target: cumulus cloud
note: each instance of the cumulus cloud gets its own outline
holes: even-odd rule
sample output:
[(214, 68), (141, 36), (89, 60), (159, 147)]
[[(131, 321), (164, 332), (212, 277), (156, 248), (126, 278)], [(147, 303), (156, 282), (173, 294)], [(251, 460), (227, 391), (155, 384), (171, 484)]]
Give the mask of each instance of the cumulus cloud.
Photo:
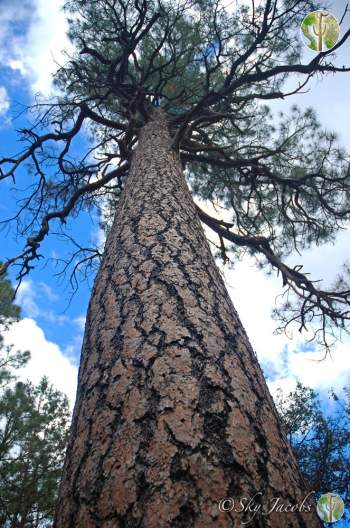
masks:
[(10, 102), (6, 88), (4, 86), (0, 86), (0, 116), (1, 116), (5, 115), (10, 106)]
[[(48, 376), (51, 382), (58, 388), (67, 394), (73, 406), (75, 395), (77, 370), (76, 361), (80, 354), (85, 319), (83, 315), (72, 319), (64, 314), (57, 314), (54, 308), (54, 303), (58, 300), (58, 296), (50, 286), (43, 282), (34, 282), (30, 280), (24, 280), (21, 284), (16, 297), (16, 303), (20, 305), (25, 318), (18, 323), (12, 325), (6, 337), (6, 342), (21, 350), (30, 350), (32, 357), (28, 365), (21, 373), (21, 379), (29, 379), (35, 383), (44, 375)], [(59, 325), (64, 328), (70, 325), (75, 329), (74, 335), (66, 346), (60, 347), (55, 343), (48, 341), (38, 321), (42, 320), (58, 329)]]
[(26, 366), (19, 371), (19, 378), (24, 381), (28, 379), (34, 383), (38, 383), (44, 375), (48, 377), (51, 383), (58, 389), (64, 392), (68, 397), (72, 408), (74, 403), (76, 390), (78, 369), (63, 353), (57, 344), (47, 340), (43, 331), (33, 319), (25, 318), (11, 325), (9, 330), (4, 335), (5, 344), (13, 344), (16, 349), (23, 350), (29, 350), (31, 353), (31, 358), (27, 366)]
[(36, 319), (39, 316), (47, 321), (56, 325), (61, 325), (72, 322), (68, 315), (56, 313), (55, 309), (51, 308), (59, 298), (50, 286), (43, 282), (38, 282), (34, 283), (31, 279), (22, 281), (17, 293), (16, 302), (22, 307), (22, 312), (25, 316)]
[(38, 282), (34, 284), (32, 280), (30, 279), (22, 282), (18, 290), (16, 298), (16, 302), (21, 306), (23, 314), (28, 317), (33, 318), (40, 316), (53, 323), (62, 324), (68, 319), (67, 316), (55, 314), (52, 310), (42, 309), (39, 302), (44, 297), (46, 306), (47, 306), (58, 298), (50, 286), (49, 286), (43, 282)]
[(300, 352), (297, 350), (292, 353), (288, 359), (288, 368), (290, 375), (296, 377), (304, 384), (310, 387), (320, 390), (326, 390), (332, 387), (340, 389), (345, 386), (349, 386), (350, 380), (350, 356), (347, 345), (340, 343), (325, 360), (320, 360), (320, 354), (316, 352)]
[(83, 332), (85, 328), (86, 319), (87, 318), (83, 315), (80, 316), (75, 318), (74, 321), (74, 322), (77, 326), (79, 330)]
[(312, 388), (321, 393), (326, 393), (333, 389), (339, 394), (344, 387), (350, 387), (350, 357), (348, 345), (339, 343), (329, 356), (323, 359), (319, 352), (302, 352), (299, 347), (291, 350), (286, 357), (286, 363), (284, 367), (280, 372), (280, 376), (272, 380), (268, 381), (270, 392), (274, 396), (279, 387), (286, 394), (295, 389), (298, 381), (308, 387)]
[(67, 27), (66, 17), (62, 11), (63, 0), (37, 0), (37, 18), (35, 22), (31, 24), (28, 36), (29, 49), (22, 55), (22, 60), (27, 70), (31, 74), (33, 91), (49, 94), (52, 88), (51, 81), (51, 75), (56, 71), (58, 67), (64, 60), (62, 50), (70, 50), (70, 44), (66, 35)]
[(1, 33), (0, 34), (0, 55), (1, 63), (9, 66), (9, 62), (16, 61), (20, 52), (19, 50), (24, 43), (27, 36), (28, 29), (36, 18), (36, 6), (33, 0), (2, 0), (0, 14)]
[(0, 127), (6, 126), (10, 124), (11, 123), (11, 119), (7, 112), (9, 112), (8, 111), (10, 107), (10, 100), (5, 86), (0, 86)]
[(21, 284), (18, 290), (16, 298), (16, 303), (21, 306), (23, 312), (27, 317), (34, 318), (40, 314), (40, 310), (38, 305), (36, 301), (36, 293), (31, 280), (24, 280)]
[(34, 93), (40, 92), (48, 96), (52, 90), (51, 75), (57, 69), (58, 65), (63, 59), (62, 49), (69, 49), (69, 42), (66, 36), (67, 24), (65, 16), (62, 11), (63, 0), (2, 0), (0, 16), (1, 31), (0, 42), (0, 59), (3, 64), (18, 72), (27, 78)]

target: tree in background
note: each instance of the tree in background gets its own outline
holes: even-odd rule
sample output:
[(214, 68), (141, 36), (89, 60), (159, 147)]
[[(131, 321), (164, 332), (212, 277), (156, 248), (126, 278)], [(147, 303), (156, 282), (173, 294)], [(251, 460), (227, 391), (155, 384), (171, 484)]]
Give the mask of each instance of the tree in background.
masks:
[[(39, 528), (52, 526), (54, 511), (58, 488), (58, 483), (61, 476), (68, 433), (68, 427), (70, 416), (67, 398), (49, 384), (44, 377), (36, 387), (30, 382), (16, 382), (16, 371), (27, 363), (30, 357), (30, 352), (14, 352), (11, 347), (5, 346), (1, 335), (0, 348), (0, 525), (5, 528)], [(0, 282), (0, 316), (2, 320), (2, 331), (10, 325), (14, 319), (19, 317), (19, 309), (12, 301), (14, 292), (9, 281), (1, 277)]]
[(0, 276), (0, 390), (3, 390), (5, 386), (15, 379), (14, 372), (28, 362), (30, 355), (29, 351), (13, 351), (13, 347), (4, 344), (3, 333), (13, 321), (18, 320), (20, 313), (20, 308), (14, 302), (14, 290), (12, 287), (10, 280), (7, 279), (7, 273), (5, 273)]
[[(13, 302), (14, 296), (14, 291), (11, 285), (11, 281), (7, 279), (7, 274), (5, 271), (0, 277), (0, 324), (4, 325), (18, 319), (20, 312), (20, 308)], [(0, 261), (0, 267), (2, 264)]]
[(30, 383), (17, 382), (14, 388), (5, 390), (0, 399), (0, 520), (1, 526), (15, 528), (37, 528), (45, 526), (52, 526), (55, 504), (57, 499), (58, 485), (61, 476), (67, 440), (70, 417), (67, 397), (52, 387), (44, 377), (36, 387)]
[[(260, 491), (265, 505), (277, 495), (286, 503), (302, 501), (305, 488), (256, 359), (212, 257), (200, 221), (212, 229), (223, 261), (249, 251), (258, 263), (281, 274), (284, 289), (283, 302), (278, 312), (282, 330), (295, 323), (313, 332), (314, 338), (327, 348), (348, 322), (350, 293), (346, 272), (329, 291), (310, 279), (300, 265), (288, 266), (283, 260), (290, 252), (332, 240), (349, 219), (350, 176), (348, 155), (337, 147), (334, 134), (322, 130), (313, 111), (296, 109), (276, 122), (264, 102), (301, 92), (313, 76), (336, 72), (349, 73), (350, 68), (337, 65), (333, 54), (350, 38), (348, 29), (333, 49), (316, 55), (311, 61), (304, 63), (297, 34), (305, 14), (318, 8), (315, 1), (234, 2), (228, 7), (215, 0), (167, 2), (158, 1), (70, 0), (66, 4), (74, 50), (54, 78), (59, 94), (55, 100), (33, 106), (34, 123), (20, 132), (27, 146), (18, 156), (3, 157), (1, 179), (15, 178), (19, 168), (27, 162), (35, 180), (13, 220), (26, 239), (24, 250), (4, 263), (3, 271), (13, 264), (20, 265), (19, 281), (28, 273), (41, 255), (43, 241), (53, 229), (72, 239), (66, 225), (68, 217), (99, 208), (113, 216), (104, 252), (75, 241), (71, 264), (73, 284), (82, 266), (102, 257), (90, 303), (80, 367), (78, 393), (55, 524), (57, 528), (103, 526), (181, 527), (235, 526), (246, 517), (236, 512), (219, 513), (218, 501), (225, 497), (251, 497)], [(255, 517), (253, 526), (319, 526), (314, 511)], [(229, 222), (209, 214), (193, 202), (193, 196), (210, 201), (230, 215)], [(83, 153), (78, 153), (79, 137), (90, 143)], [(292, 74), (296, 86), (288, 91), (283, 87)]]
[(275, 400), (282, 423), (309, 489), (321, 493), (333, 492), (339, 494), (343, 499), (346, 506), (350, 502), (350, 469), (349, 465), (350, 443), (350, 394), (349, 389), (344, 389), (343, 399), (333, 392), (331, 396), (334, 400), (336, 409), (333, 409), (331, 414), (327, 414), (322, 410), (320, 401), (315, 391), (298, 383), (296, 389), (285, 396), (282, 390), (278, 391)]

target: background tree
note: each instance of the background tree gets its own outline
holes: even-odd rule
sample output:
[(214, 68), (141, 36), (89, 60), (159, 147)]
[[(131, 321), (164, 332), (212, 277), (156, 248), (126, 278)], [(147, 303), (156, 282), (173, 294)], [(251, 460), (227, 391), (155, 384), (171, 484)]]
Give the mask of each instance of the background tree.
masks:
[(6, 272), (1, 275), (0, 280), (0, 324), (5, 325), (3, 324), (8, 323), (19, 318), (20, 309), (13, 301), (14, 295), (14, 291), (11, 285), (11, 281), (7, 279), (7, 275)]
[(1, 526), (15, 528), (38, 528), (44, 526), (52, 526), (59, 481), (61, 477), (68, 432), (70, 415), (67, 397), (52, 387), (44, 377), (36, 387), (30, 383), (17, 382), (13, 389), (6, 389), (0, 400), (0, 416), (1, 420), (0, 437), (0, 514)]
[[(67, 398), (49, 384), (44, 377), (36, 387), (30, 382), (16, 382), (16, 371), (27, 363), (30, 357), (30, 352), (14, 352), (12, 347), (5, 346), (1, 335), (0, 348), (0, 525), (5, 528), (38, 528), (52, 526), (54, 510), (58, 489), (58, 483), (61, 476), (70, 416)], [(13, 304), (14, 291), (9, 280), (0, 278), (0, 315), (2, 319), (2, 332), (19, 316), (19, 307)]]
[(26, 364), (31, 354), (27, 351), (13, 351), (13, 347), (4, 344), (3, 334), (10, 324), (19, 318), (20, 312), (20, 308), (14, 302), (14, 290), (12, 287), (10, 280), (7, 279), (7, 274), (5, 273), (0, 276), (0, 390), (3, 390), (9, 383), (15, 379), (14, 372), (18, 369)]
[(331, 491), (340, 495), (343, 499), (345, 504), (349, 504), (350, 494), (350, 471), (349, 467), (350, 433), (350, 405), (349, 390), (345, 388), (342, 399), (332, 391), (331, 396), (335, 403), (335, 408), (332, 413), (326, 414), (322, 409), (320, 401), (315, 391), (298, 383), (296, 389), (286, 396), (281, 389), (277, 392), (275, 401), (282, 423), (309, 489), (314, 490), (320, 494)]
[[(333, 54), (350, 38), (348, 29), (333, 49), (316, 55), (309, 63), (302, 62), (301, 45), (295, 35), (305, 14), (318, 8), (312, 1), (275, 1), (235, 3), (228, 8), (218, 1), (171, 2), (98, 0), (70, 0), (66, 4), (75, 51), (54, 77), (60, 95), (50, 103), (40, 102), (32, 108), (35, 123), (20, 131), (28, 146), (17, 156), (3, 157), (1, 179), (14, 178), (19, 167), (27, 162), (37, 179), (12, 220), (26, 239), (23, 251), (5, 262), (4, 270), (12, 264), (20, 265), (19, 281), (29, 272), (40, 255), (40, 245), (52, 229), (64, 232), (68, 216), (103, 205), (116, 212), (90, 304), (80, 370), (78, 394), (56, 526), (134, 525), (151, 526), (234, 526), (232, 515), (218, 515), (218, 494), (250, 495), (263, 486), (266, 500), (280, 491), (285, 500), (300, 500), (304, 488), (282, 432), (259, 367), (213, 261), (198, 218), (216, 233), (221, 254), (225, 261), (229, 250), (239, 256), (243, 248), (281, 275), (285, 292), (279, 313), (282, 329), (297, 321), (300, 329), (312, 329), (315, 338), (327, 348), (349, 320), (349, 290), (345, 273), (329, 291), (304, 274), (300, 265), (289, 266), (281, 259), (293, 251), (332, 239), (349, 218), (349, 158), (336, 144), (334, 135), (322, 130), (313, 111), (295, 109), (277, 124), (264, 102), (300, 92), (314, 75), (350, 71), (348, 67), (338, 66)], [(180, 163), (195, 196), (217, 202), (230, 213), (229, 222), (209, 215), (191, 201)], [(81, 265), (102, 254), (76, 241), (71, 262), (73, 283)], [(292, 526), (305, 526), (302, 513), (284, 519)], [(81, 154), (76, 151), (77, 139), (90, 137), (89, 147)], [(285, 81), (293, 74), (296, 88), (285, 91)], [(317, 526), (316, 516), (310, 515), (307, 526)], [(278, 516), (271, 519), (271, 526), (281, 526)], [(264, 526), (268, 521), (260, 517), (254, 521)]]

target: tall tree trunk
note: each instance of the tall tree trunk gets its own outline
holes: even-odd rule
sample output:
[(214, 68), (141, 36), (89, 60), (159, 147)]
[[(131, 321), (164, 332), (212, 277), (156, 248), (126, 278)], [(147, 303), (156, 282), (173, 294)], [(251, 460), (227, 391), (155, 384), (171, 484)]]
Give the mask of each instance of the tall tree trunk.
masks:
[[(256, 495), (255, 502), (268, 511), (272, 505), (271, 498), (278, 497), (286, 504), (300, 504), (306, 495), (296, 462), (279, 424), (275, 408), (256, 358), (216, 266), (201, 226), (177, 156), (170, 148), (171, 141), (165, 117), (160, 110), (155, 110), (151, 119), (143, 128), (132, 162), (130, 174), (117, 209), (115, 220), (107, 240), (104, 258), (97, 276), (88, 312), (79, 376), (77, 397), (55, 524), (56, 528), (124, 527), (175, 528), (237, 527), (245, 517), (242, 512), (219, 512), (218, 502), (227, 496), (238, 500)], [(315, 527), (320, 525), (313, 510), (307, 513), (256, 515), (249, 526), (270, 527)], [(237, 501), (234, 509), (241, 509)]]

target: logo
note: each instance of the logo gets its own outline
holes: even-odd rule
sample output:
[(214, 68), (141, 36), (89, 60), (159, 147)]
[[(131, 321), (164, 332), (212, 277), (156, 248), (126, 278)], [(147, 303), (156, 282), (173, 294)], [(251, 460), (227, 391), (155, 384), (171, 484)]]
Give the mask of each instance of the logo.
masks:
[(338, 22), (334, 15), (324, 10), (317, 10), (309, 13), (304, 19), (301, 25), (301, 31), (304, 43), (310, 49), (316, 52), (320, 52), (329, 50), (333, 48), (339, 40), (340, 32), (340, 27)]
[(268, 516), (274, 513), (282, 514), (287, 514), (299, 512), (309, 513), (313, 510), (313, 506), (310, 501), (310, 499), (315, 492), (313, 491), (309, 492), (300, 502), (287, 502), (281, 497), (274, 497), (265, 501), (264, 499), (263, 492), (259, 491), (252, 496), (239, 498), (227, 497), (220, 500), (218, 506), (221, 513), (231, 512), (231, 516), (235, 513), (242, 515), (240, 522), (240, 526), (248, 526), (257, 517), (263, 516)]
[(317, 512), (319, 517), (325, 522), (332, 523), (337, 521), (341, 519), (344, 513), (344, 503), (341, 497), (333, 493), (327, 493), (320, 497), (317, 503)]

